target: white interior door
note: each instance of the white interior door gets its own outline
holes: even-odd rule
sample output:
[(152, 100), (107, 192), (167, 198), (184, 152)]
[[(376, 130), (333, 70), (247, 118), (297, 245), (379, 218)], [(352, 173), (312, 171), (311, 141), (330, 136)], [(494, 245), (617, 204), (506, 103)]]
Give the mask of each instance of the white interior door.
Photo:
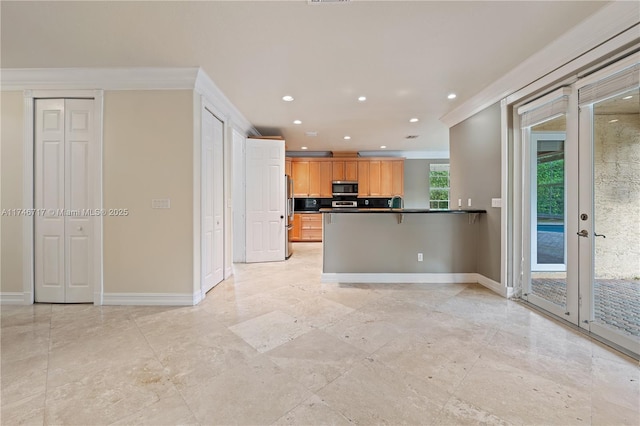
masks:
[(39, 302), (62, 303), (80, 303), (93, 301), (93, 238), (95, 218), (102, 213), (93, 210), (90, 191), (93, 168), (91, 163), (93, 144), (93, 99), (37, 99), (36, 104), (35, 131), (34, 205), (35, 209), (35, 300)]
[(246, 145), (246, 262), (255, 262), (280, 261), (285, 260), (286, 228), (285, 208), (286, 198), (284, 180), (284, 142), (277, 140), (248, 139)]
[(224, 200), (223, 148), (224, 132), (223, 123), (209, 111), (205, 108), (203, 112), (202, 131), (202, 208), (202, 258), (201, 262), (202, 272), (202, 289), (205, 293), (224, 279), (224, 234), (223, 230)]

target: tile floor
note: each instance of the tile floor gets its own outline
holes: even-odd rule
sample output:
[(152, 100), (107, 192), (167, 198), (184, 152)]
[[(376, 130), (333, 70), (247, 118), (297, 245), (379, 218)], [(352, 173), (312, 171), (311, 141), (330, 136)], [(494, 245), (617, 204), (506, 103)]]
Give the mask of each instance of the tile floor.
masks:
[(476, 284), (438, 285), (341, 285), (320, 283), (321, 245), (296, 244), (294, 256), (287, 262), (235, 266), (235, 276), (215, 287), (198, 307), (97, 307), (86, 305), (1, 306), (1, 424), (150, 425), (198, 424), (203, 425), (261, 425), (372, 424), (449, 425), (503, 424), (534, 425), (638, 425), (640, 421), (640, 367), (636, 362), (513, 301), (502, 298)]

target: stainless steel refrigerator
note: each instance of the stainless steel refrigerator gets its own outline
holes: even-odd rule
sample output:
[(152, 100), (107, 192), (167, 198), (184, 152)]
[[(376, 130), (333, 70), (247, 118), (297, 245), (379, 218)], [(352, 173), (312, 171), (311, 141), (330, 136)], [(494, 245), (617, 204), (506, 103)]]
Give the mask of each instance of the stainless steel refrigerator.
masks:
[(292, 234), (293, 230), (294, 210), (293, 180), (290, 176), (285, 174), (285, 183), (286, 203), (285, 207), (286, 217), (285, 248), (285, 259), (288, 259), (292, 254)]

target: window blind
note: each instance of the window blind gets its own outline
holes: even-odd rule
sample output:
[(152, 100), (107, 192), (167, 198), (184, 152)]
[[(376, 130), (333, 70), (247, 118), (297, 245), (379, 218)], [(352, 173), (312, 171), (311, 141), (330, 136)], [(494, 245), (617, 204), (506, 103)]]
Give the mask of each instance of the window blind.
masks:
[(531, 127), (566, 113), (568, 109), (569, 101), (569, 89), (565, 88), (561, 88), (525, 105), (518, 108), (518, 113), (520, 116), (520, 122), (521, 128)]
[(606, 99), (610, 98), (636, 88), (640, 85), (640, 64), (636, 64), (608, 77), (586, 86), (579, 89), (578, 100), (580, 106), (588, 105)]

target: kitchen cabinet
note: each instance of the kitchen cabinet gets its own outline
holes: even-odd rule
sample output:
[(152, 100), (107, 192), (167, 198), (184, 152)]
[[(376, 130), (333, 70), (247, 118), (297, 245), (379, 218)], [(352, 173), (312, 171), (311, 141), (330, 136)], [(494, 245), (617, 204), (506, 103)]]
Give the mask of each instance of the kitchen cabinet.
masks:
[(391, 197), (395, 195), (404, 195), (404, 159), (373, 159), (371, 160), (361, 160), (358, 165), (359, 197)]
[(319, 181), (320, 191), (320, 197), (328, 198), (332, 198), (332, 161), (320, 161), (320, 171), (319, 175), (320, 183)]
[(308, 183), (309, 181), (308, 197), (319, 197), (320, 195), (321, 184), (320, 173), (320, 162), (316, 161), (309, 161), (309, 170)]
[(290, 235), (291, 241), (295, 242), (300, 241), (301, 237), (301, 214), (294, 214), (294, 216), (292, 224), (292, 231)]
[(318, 242), (322, 241), (322, 214), (318, 213), (296, 213), (294, 216), (292, 237), (292, 241), (297, 242)]
[(287, 157), (286, 159), (285, 157), (285, 174), (287, 175), (292, 176), (292, 162), (291, 158)]
[(333, 174), (332, 181), (358, 181), (358, 160), (333, 160)]
[(304, 198), (309, 197), (309, 161), (292, 161), (292, 174), (294, 182), (294, 197), (302, 197)]
[(358, 173), (358, 197), (365, 197), (369, 196), (370, 190), (369, 180), (370, 174), (370, 161), (360, 161), (357, 163)]

